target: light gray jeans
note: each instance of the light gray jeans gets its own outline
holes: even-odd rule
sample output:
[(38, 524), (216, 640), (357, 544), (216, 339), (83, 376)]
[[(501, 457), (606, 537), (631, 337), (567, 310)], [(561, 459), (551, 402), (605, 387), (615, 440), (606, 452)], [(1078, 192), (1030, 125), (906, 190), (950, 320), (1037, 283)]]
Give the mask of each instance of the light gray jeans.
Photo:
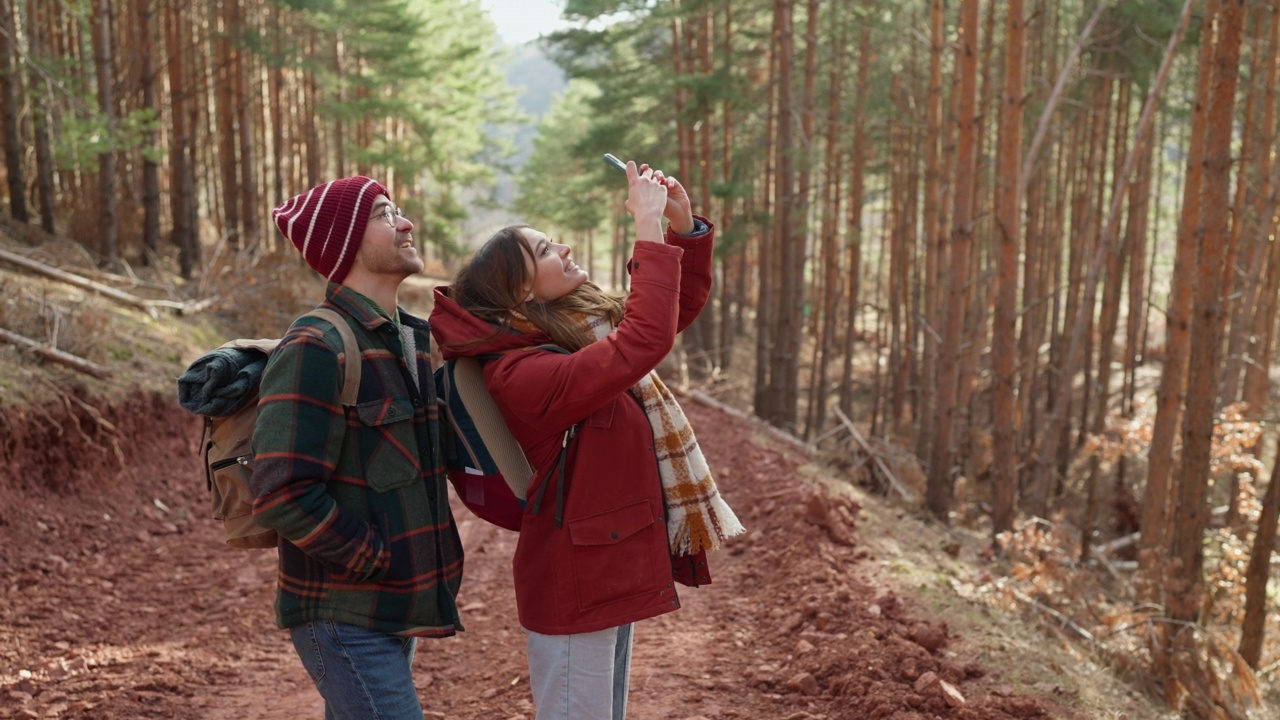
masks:
[(531, 690), (537, 710), (536, 720), (625, 720), (629, 681), (632, 640), (632, 623), (596, 632), (567, 635), (543, 635), (526, 629)]

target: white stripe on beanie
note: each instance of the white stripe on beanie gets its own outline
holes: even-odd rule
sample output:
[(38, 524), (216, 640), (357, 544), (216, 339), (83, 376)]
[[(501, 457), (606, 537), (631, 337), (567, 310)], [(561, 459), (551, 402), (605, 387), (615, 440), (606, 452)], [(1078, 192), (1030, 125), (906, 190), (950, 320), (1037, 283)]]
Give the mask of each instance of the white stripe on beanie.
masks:
[[(320, 210), (323, 205), (329, 190), (335, 181), (330, 181), (321, 186), (312, 189), (307, 195), (298, 211), (298, 215), (305, 210), (309, 199), (315, 190), (323, 188), (320, 196), (317, 201), (315, 209), (310, 214), (310, 221), (301, 249), (303, 256), (308, 257), (308, 248)], [(323, 257), (324, 249), (329, 239), (326, 235), (325, 244), (321, 248), (321, 257)]]
[[(332, 271), (327, 279), (332, 279), (333, 274), (337, 272), (337, 269), (343, 265), (343, 261), (351, 244), (350, 241), (357, 222), (357, 215), (354, 211), (351, 215), (350, 223), (346, 234), (346, 238), (342, 246), (341, 251)], [(367, 190), (376, 182), (370, 179), (360, 189), (355, 201), (355, 208), (359, 209), (363, 197)]]

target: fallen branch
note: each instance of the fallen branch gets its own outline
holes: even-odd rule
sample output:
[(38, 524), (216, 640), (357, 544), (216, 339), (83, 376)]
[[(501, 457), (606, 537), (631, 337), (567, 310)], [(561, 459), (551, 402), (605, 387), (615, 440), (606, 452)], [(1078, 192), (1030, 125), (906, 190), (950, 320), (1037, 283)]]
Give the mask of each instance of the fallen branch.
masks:
[(102, 379), (109, 377), (113, 373), (110, 368), (90, 362), (81, 358), (40, 343), (13, 332), (0, 328), (0, 340), (27, 349), (44, 358), (70, 367), (80, 372)]
[(1018, 600), (1058, 620), (1062, 625), (1090, 643), (1096, 642), (1094, 635), (1057, 610), (1041, 603), (1010, 586), (1004, 587)]
[(44, 264), (5, 250), (0, 250), (0, 259), (19, 267), (98, 294), (108, 299), (143, 310), (154, 316), (156, 311), (160, 309), (176, 311), (180, 314), (189, 314), (201, 311), (212, 304), (213, 300), (205, 300), (197, 303), (144, 299), (78, 275)]
[(872, 459), (893, 488), (909, 503), (915, 503), (914, 494), (906, 488), (896, 476), (892, 473), (879, 455), (870, 446), (851, 420), (843, 412), (839, 407), (833, 407), (833, 411), (865, 453)]
[(1141, 532), (1137, 532), (1117, 538), (1111, 541), (1098, 546), (1097, 551), (1101, 553), (1111, 553), (1133, 546), (1140, 540)]

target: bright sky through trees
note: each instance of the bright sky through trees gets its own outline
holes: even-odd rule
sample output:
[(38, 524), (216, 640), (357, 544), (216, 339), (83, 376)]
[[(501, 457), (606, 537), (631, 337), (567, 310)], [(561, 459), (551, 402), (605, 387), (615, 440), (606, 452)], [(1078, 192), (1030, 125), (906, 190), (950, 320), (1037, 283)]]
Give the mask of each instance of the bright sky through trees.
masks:
[(566, 26), (561, 17), (562, 0), (482, 0), (481, 5), (491, 16), (499, 34), (503, 41), (512, 45), (519, 45)]

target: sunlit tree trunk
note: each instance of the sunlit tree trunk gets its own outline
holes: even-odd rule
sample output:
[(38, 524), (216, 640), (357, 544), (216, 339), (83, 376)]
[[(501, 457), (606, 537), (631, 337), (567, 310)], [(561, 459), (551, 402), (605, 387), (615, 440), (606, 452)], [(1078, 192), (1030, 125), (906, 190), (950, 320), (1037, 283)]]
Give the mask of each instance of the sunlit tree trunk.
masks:
[(1209, 479), (1211, 445), (1217, 407), (1218, 371), (1224, 318), (1221, 295), (1223, 262), (1229, 235), (1229, 192), (1232, 163), (1231, 145), (1245, 0), (1222, 0), (1212, 66), (1213, 78), (1209, 99), (1205, 148), (1205, 170), (1203, 192), (1203, 226), (1197, 233), (1199, 247), (1190, 338), (1185, 421), (1183, 432), (1183, 461), (1175, 491), (1177, 506), (1170, 556), (1182, 563), (1176, 572), (1168, 605), (1172, 618), (1191, 622), (1197, 618), (1202, 591), (1203, 537), (1208, 518), (1207, 490)]
[(1148, 599), (1157, 599), (1165, 584), (1164, 552), (1167, 547), (1174, 500), (1170, 483), (1174, 443), (1181, 421), (1190, 344), (1190, 316), (1197, 258), (1196, 234), (1199, 228), (1202, 205), (1201, 194), (1205, 155), (1205, 131), (1211, 72), (1213, 18), (1221, 0), (1206, 0), (1201, 29), (1197, 89), (1193, 105), (1180, 221), (1167, 309), (1165, 361), (1156, 397), (1157, 405), (1148, 457), (1148, 469), (1141, 530), (1139, 561), (1145, 580), (1140, 589)]

